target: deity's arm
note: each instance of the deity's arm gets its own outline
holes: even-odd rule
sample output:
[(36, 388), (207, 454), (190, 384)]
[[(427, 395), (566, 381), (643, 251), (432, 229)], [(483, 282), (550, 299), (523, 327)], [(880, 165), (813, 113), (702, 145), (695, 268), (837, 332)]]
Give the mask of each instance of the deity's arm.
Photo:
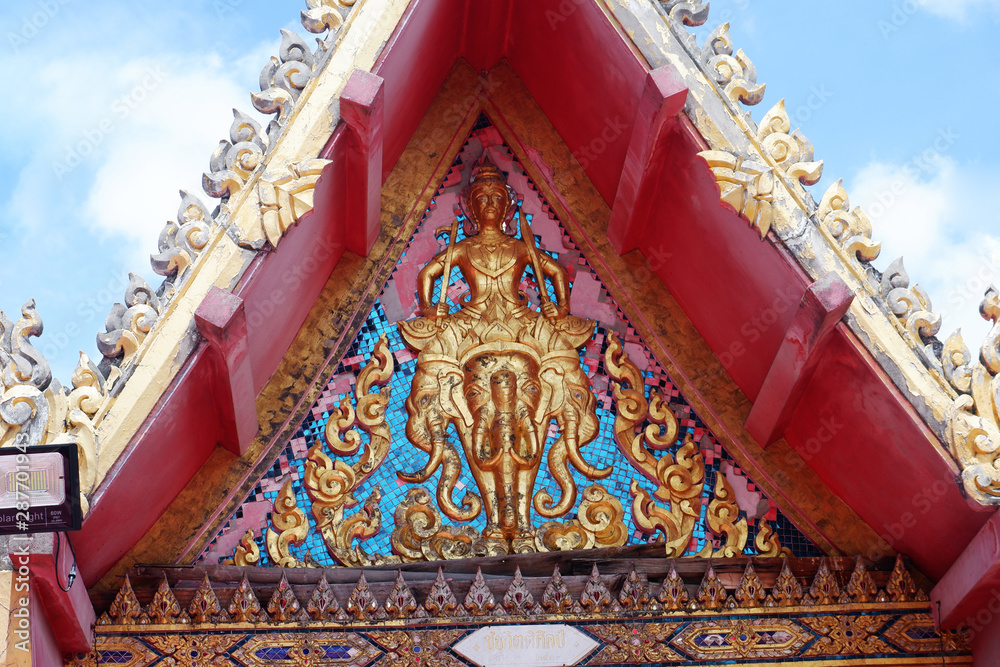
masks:
[(552, 281), (555, 293), (558, 308), (561, 315), (569, 314), (570, 308), (570, 295), (568, 273), (566, 269), (546, 253), (539, 252), (538, 256), (541, 264), (541, 268), (543, 275)]
[(435, 303), (433, 299), (433, 293), (436, 280), (444, 274), (445, 253), (440, 253), (421, 269), (418, 275), (418, 293), (420, 312), (426, 316), (435, 308)]

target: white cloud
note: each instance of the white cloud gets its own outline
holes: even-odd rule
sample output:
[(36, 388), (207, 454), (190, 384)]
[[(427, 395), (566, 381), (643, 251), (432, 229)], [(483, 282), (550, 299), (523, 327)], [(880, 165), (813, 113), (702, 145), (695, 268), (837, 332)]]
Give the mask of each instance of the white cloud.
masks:
[(989, 10), (995, 18), (1000, 14), (1000, 0), (916, 0), (917, 4), (925, 10), (934, 15), (959, 21), (965, 21), (971, 13), (983, 9)]
[(902, 254), (911, 285), (919, 284), (929, 293), (935, 311), (942, 314), (942, 325), (938, 335), (942, 341), (957, 328), (961, 328), (965, 340), (975, 355), (990, 326), (979, 316), (978, 307), (988, 284), (1000, 285), (1000, 217), (990, 203), (991, 184), (1000, 174), (985, 174), (968, 165), (961, 165), (933, 150), (923, 156), (902, 164), (872, 161), (858, 173), (849, 189), (852, 205), (860, 205), (872, 220), (874, 240), (882, 242), (883, 250), (875, 265), (883, 271), (891, 261)]
[(184, 18), (183, 25), (172, 27), (141, 10), (146, 20), (135, 22), (136, 14), (115, 4), (73, 15), (68, 4), (66, 13), (18, 51), (5, 51), (2, 56), (9, 88), (19, 91), (17, 102), (0, 106), (0, 138), (5, 147), (5, 159), (0, 165), (7, 187), (0, 189), (0, 307), (14, 317), (20, 304), (30, 296), (38, 297), (47, 332), (40, 341), (58, 377), (68, 379), (80, 348), (95, 356), (94, 336), (112, 300), (121, 300), (128, 271), (134, 271), (159, 284), (148, 263), (163, 224), (177, 215), (179, 189), (190, 190), (213, 208), (217, 202), (201, 192), (201, 176), (219, 139), (228, 138), (233, 106), (251, 114), (264, 126), (268, 120), (254, 113), (250, 100), (261, 69), (280, 44), (277, 29), (267, 31), (266, 39), (249, 43), (234, 61), (229, 41), (213, 41), (207, 27), (190, 40), (178, 39), (177, 29), (187, 30), (195, 18), (178, 7), (164, 10), (165, 17)]

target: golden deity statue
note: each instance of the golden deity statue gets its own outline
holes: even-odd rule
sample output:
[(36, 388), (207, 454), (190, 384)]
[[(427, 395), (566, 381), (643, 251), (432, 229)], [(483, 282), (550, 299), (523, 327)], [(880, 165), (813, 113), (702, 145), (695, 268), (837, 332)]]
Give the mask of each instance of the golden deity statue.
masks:
[[(517, 215), (522, 238), (513, 236), (517, 197), (498, 168), (486, 160), (474, 174), (462, 197), (467, 237), (456, 243), (458, 219), (451, 226), (450, 244), (421, 270), (417, 281), (421, 316), (398, 324), (403, 339), (419, 356), (406, 407), (408, 414), (406, 434), (410, 442), (430, 456), (427, 465), (414, 473), (398, 472), (400, 479), (413, 484), (426, 482), (440, 468), (436, 504), (453, 521), (468, 522), (485, 510), (484, 540), (516, 549), (534, 539), (532, 510), (550, 520), (567, 514), (578, 497), (569, 464), (592, 480), (608, 476), (612, 468), (598, 468), (585, 461), (581, 451), (598, 433), (596, 401), (586, 374), (581, 369), (578, 350), (592, 337), (595, 322), (570, 315), (568, 272), (535, 246), (533, 234), (523, 213)], [(557, 501), (545, 489), (533, 492), (549, 427), (554, 418), (561, 435), (548, 451), (547, 463), (562, 495)], [(454, 429), (480, 493), (467, 492), (460, 504), (452, 498), (463, 462), (448, 433)], [(446, 295), (452, 267), (457, 267), (468, 287), (457, 312), (449, 313)], [(527, 267), (531, 265), (539, 285), (541, 312), (534, 310), (519, 286)], [(442, 283), (439, 300), (433, 301), (434, 285), (440, 277)], [(555, 301), (547, 295), (546, 278), (554, 285)]]

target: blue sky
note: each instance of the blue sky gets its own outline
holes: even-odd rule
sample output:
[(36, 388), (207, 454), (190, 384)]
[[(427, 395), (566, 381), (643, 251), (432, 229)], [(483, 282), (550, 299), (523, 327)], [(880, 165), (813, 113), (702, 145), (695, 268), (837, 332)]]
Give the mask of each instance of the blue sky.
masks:
[[(95, 336), (112, 304), (122, 299), (130, 270), (159, 285), (148, 259), (164, 222), (175, 219), (181, 187), (197, 194), (212, 207), (215, 201), (201, 193), (200, 177), (217, 142), (227, 135), (233, 107), (252, 112), (249, 96), (268, 57), (277, 53), (280, 28), (292, 29), (313, 42), (297, 20), (304, 0), (131, 0), (6, 0), (0, 13), (0, 68), (7, 83), (8, 103), (0, 108), (0, 308), (15, 320), (24, 301), (34, 296), (46, 328), (38, 344), (62, 382), (68, 383), (80, 349), (97, 359)], [(1000, 283), (1000, 218), (990, 200), (1000, 173), (1000, 137), (995, 124), (1000, 92), (1000, 0), (928, 0), (804, 2), (769, 0), (713, 0), (710, 22), (698, 32), (700, 39), (725, 20), (731, 23), (732, 41), (752, 59), (767, 90), (763, 102), (751, 110), (757, 120), (782, 97), (793, 121), (807, 135), (826, 164), (823, 179), (812, 189), (817, 200), (835, 179), (843, 178), (852, 202), (867, 210), (883, 249), (878, 268), (903, 254), (912, 280), (925, 287), (944, 318), (941, 339), (960, 325), (975, 351), (988, 329), (976, 312), (986, 282)]]

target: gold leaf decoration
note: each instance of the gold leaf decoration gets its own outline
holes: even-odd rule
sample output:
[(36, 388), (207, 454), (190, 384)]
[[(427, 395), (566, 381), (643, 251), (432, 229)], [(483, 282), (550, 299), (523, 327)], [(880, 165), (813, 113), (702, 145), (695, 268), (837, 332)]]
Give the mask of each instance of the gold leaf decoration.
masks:
[(292, 487), (292, 479), (288, 478), (281, 488), (275, 500), (271, 520), (273, 527), (267, 529), (266, 544), (269, 557), (274, 565), (280, 567), (307, 567), (306, 563), (291, 554), (290, 547), (304, 542), (309, 532), (309, 521), (305, 514), (298, 506)]
[(302, 611), (301, 606), (284, 573), (283, 572), (281, 578), (267, 605), (267, 611), (275, 622), (284, 622), (303, 619), (304, 615)]
[(184, 624), (190, 623), (190, 619), (187, 614), (180, 606), (170, 587), (165, 574), (152, 600), (146, 608), (144, 615), (145, 621), (151, 625)]
[(718, 610), (723, 608), (728, 596), (726, 589), (716, 573), (713, 567), (709, 566), (697, 591), (696, 599), (700, 607), (707, 610)]
[(829, 569), (826, 558), (822, 558), (819, 567), (808, 593), (810, 597), (809, 603), (819, 605), (826, 605), (837, 604), (840, 594), (840, 587), (835, 576)]
[(574, 602), (568, 589), (561, 576), (558, 565), (556, 565), (551, 578), (543, 592), (541, 603), (542, 607), (549, 613), (560, 613), (568, 611), (573, 608)]
[(228, 612), (233, 622), (266, 622), (268, 618), (266, 613), (261, 606), (247, 578), (246, 572), (241, 580), (228, 607)]
[(672, 611), (682, 610), (687, 607), (689, 600), (689, 596), (687, 590), (683, 581), (676, 571), (675, 563), (671, 561), (670, 568), (667, 576), (664, 580), (660, 591), (657, 598), (665, 610)]
[(222, 623), (229, 622), (230, 618), (221, 605), (206, 574), (190, 604), (187, 611), (192, 623), (198, 624), (207, 623)]

